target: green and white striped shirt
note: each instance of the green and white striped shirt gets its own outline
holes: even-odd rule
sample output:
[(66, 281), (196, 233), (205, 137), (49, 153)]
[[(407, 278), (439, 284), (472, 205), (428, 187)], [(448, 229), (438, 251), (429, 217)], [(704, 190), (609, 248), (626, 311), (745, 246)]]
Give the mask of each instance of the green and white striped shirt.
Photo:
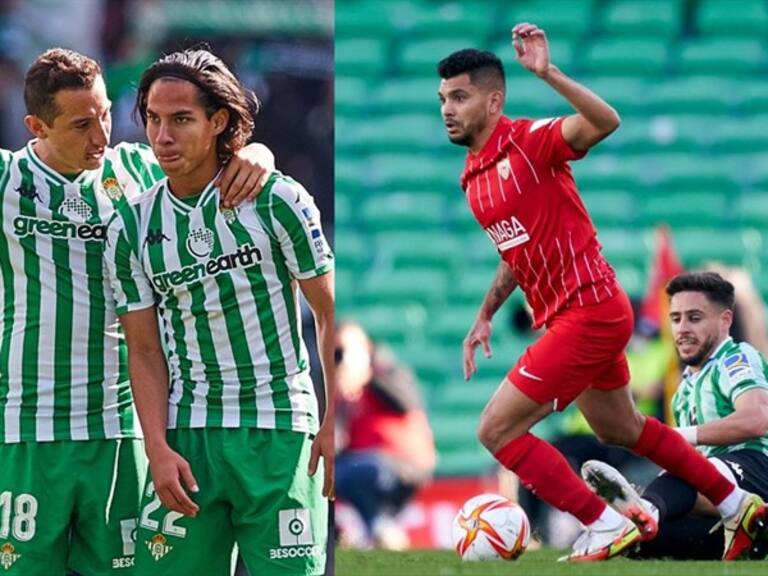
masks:
[(333, 256), (320, 228), (320, 215), (311, 196), (294, 180), (275, 172), (256, 200), (234, 209), (221, 210), (219, 190), (210, 182), (200, 195), (182, 201), (171, 193), (165, 179), (144, 195), (120, 209), (108, 232), (107, 260), (119, 314), (157, 305), (170, 371), (169, 428), (234, 427), (274, 428), (314, 433), (318, 426), (317, 401), (309, 374), (308, 355), (302, 338), (296, 279), (308, 279), (327, 273), (333, 267)]
[(103, 251), (107, 225), (117, 207), (163, 176), (151, 151), (146, 146), (121, 144), (107, 150), (102, 168), (83, 172), (71, 181), (44, 164), (32, 149), (32, 142), (15, 153), (0, 150), (0, 283), (0, 444), (28, 441), (86, 440), (135, 436), (132, 399), (128, 381), (125, 348), (103, 262)]
[[(672, 404), (675, 419), (678, 426), (695, 426), (722, 419), (734, 412), (736, 399), (743, 393), (751, 389), (760, 388), (768, 390), (768, 366), (758, 351), (747, 343), (736, 343), (730, 336), (715, 351), (700, 371), (694, 374), (687, 367), (683, 374), (683, 379), (673, 397)], [(736, 445), (722, 446), (698, 446), (699, 450), (707, 456), (715, 456), (741, 449), (754, 449), (768, 455), (768, 435)]]

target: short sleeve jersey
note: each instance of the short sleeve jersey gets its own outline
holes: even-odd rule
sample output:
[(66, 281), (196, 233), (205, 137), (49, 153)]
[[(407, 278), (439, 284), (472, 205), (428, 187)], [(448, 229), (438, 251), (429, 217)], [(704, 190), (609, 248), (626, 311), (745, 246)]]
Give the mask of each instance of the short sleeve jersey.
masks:
[(16, 153), (0, 152), (0, 308), (0, 443), (86, 440), (135, 436), (132, 398), (128, 378), (125, 344), (118, 323), (109, 283), (104, 273), (103, 254), (107, 225), (117, 209), (163, 176), (150, 149), (142, 144), (122, 144), (106, 149), (103, 164), (98, 170), (84, 171), (71, 180), (54, 171), (39, 158), (32, 142)]
[(535, 329), (546, 324), (560, 311), (568, 307), (594, 305), (609, 298), (619, 290), (613, 270), (603, 257), (594, 226), (579, 196), (568, 162), (583, 157), (584, 153), (574, 150), (564, 139), (561, 131), (562, 117), (533, 121), (525, 119), (513, 120), (502, 116), (488, 141), (478, 154), (468, 153), (461, 179), (461, 184), (471, 211), (513, 273), (533, 310)]
[(301, 335), (296, 279), (309, 279), (331, 271), (334, 259), (321, 229), (320, 215), (311, 196), (298, 182), (276, 172), (256, 199), (235, 209), (221, 209), (219, 190), (210, 183), (192, 203), (181, 200), (170, 191), (166, 179), (136, 201), (123, 207), (109, 228), (106, 254), (119, 314), (157, 305), (170, 371), (169, 428), (234, 427), (274, 428), (314, 433), (318, 426), (317, 401), (309, 374), (308, 354)]
[[(757, 350), (747, 343), (736, 343), (732, 338), (728, 338), (720, 345), (700, 371), (694, 374), (687, 368), (672, 400), (673, 414), (678, 426), (695, 426), (722, 419), (734, 412), (736, 399), (743, 393), (756, 388), (768, 390), (768, 367), (764, 359)], [(768, 435), (736, 445), (722, 446), (698, 446), (699, 450), (708, 456), (714, 456), (742, 449), (754, 449), (768, 455)]]

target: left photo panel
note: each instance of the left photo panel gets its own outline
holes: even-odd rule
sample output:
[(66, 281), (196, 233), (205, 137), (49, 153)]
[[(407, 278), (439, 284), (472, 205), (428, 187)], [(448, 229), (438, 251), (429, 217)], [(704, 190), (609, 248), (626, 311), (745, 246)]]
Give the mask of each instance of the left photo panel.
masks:
[(333, 114), (333, 1), (32, 0), (2, 4), (0, 105), (0, 535), (0, 573), (19, 576), (165, 575), (248, 576), (259, 574), (333, 575), (332, 526), (334, 451), (334, 387)]

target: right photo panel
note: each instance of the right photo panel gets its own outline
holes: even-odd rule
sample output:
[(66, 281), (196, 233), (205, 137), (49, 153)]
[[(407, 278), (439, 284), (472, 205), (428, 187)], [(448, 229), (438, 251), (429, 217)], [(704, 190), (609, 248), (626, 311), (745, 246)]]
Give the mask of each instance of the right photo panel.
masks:
[(335, 0), (335, 181), (337, 450), (336, 483), (337, 575), (507, 574), (512, 560), (528, 575), (570, 573), (573, 562), (608, 562), (631, 574), (652, 574), (661, 559), (668, 574), (681, 570), (684, 562), (704, 559), (700, 574), (721, 573), (717, 561), (763, 562), (768, 552), (768, 327), (765, 303), (768, 293), (768, 11), (767, 0), (643, 0), (417, 1)]

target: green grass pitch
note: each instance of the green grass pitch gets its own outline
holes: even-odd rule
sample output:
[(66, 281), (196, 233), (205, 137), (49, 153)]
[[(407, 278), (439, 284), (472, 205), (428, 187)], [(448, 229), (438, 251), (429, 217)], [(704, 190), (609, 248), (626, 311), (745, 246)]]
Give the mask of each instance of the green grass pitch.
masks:
[(604, 562), (576, 564), (572, 563), (558, 563), (557, 559), (568, 551), (547, 549), (527, 552), (515, 562), (461, 562), (452, 551), (419, 551), (399, 552), (344, 550), (339, 549), (336, 555), (336, 576), (494, 576), (498, 575), (543, 576), (749, 576), (768, 575), (768, 560), (735, 562), (669, 561), (636, 561), (620, 558)]

